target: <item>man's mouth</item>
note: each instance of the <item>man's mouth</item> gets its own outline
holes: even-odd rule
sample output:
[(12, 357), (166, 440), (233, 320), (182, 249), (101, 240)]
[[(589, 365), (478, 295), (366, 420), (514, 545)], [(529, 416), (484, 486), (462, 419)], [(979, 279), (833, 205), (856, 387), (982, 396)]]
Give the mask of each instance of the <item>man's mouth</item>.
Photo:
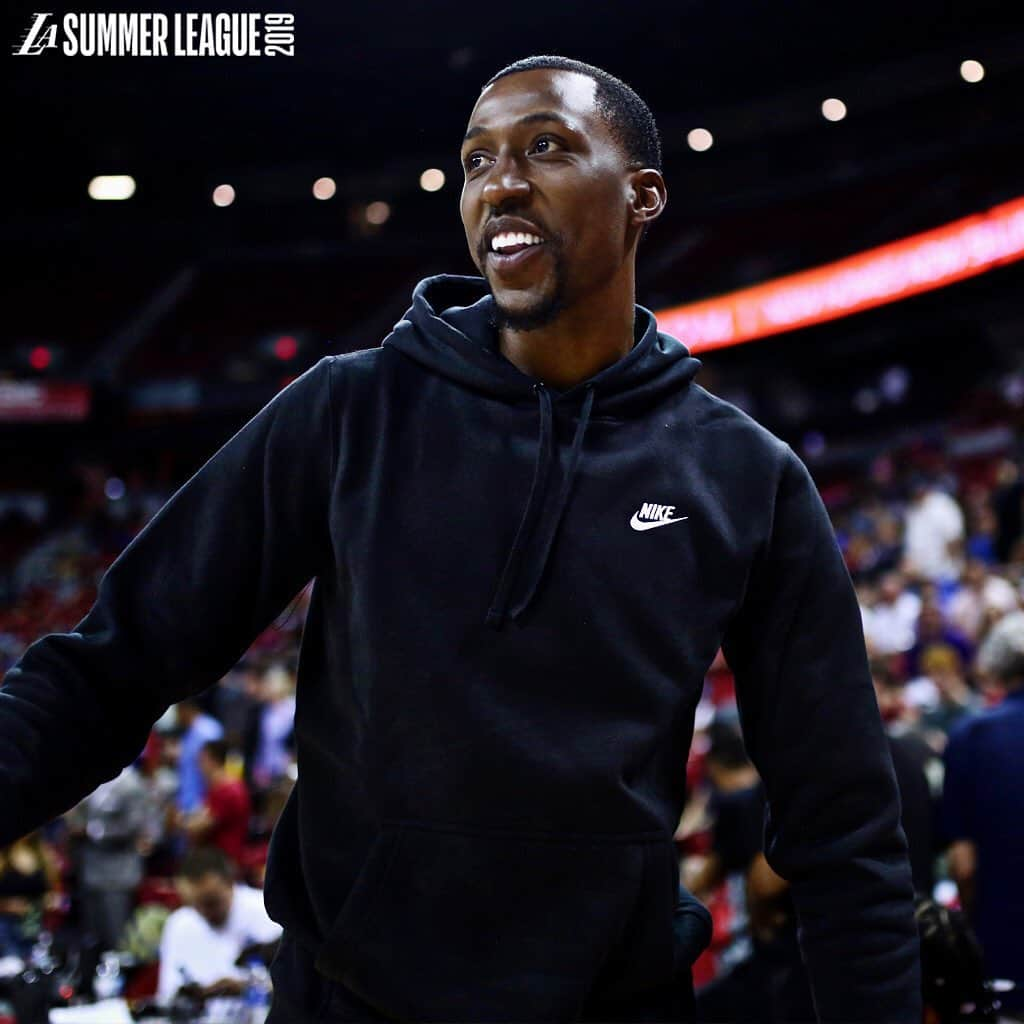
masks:
[(490, 241), (489, 252), (502, 256), (511, 256), (519, 253), (531, 247), (542, 245), (545, 241), (536, 234), (520, 232), (504, 232), (495, 235)]
[(487, 262), (493, 272), (502, 277), (518, 277), (521, 270), (532, 267), (543, 258), (543, 254), (548, 247), (544, 244), (527, 244), (523, 243), (511, 246), (503, 250), (490, 251), (487, 255)]
[(492, 271), (502, 277), (514, 276), (518, 278), (521, 271), (533, 267), (549, 247), (545, 239), (536, 233), (515, 231), (501, 231), (493, 234), (486, 251), (486, 261)]

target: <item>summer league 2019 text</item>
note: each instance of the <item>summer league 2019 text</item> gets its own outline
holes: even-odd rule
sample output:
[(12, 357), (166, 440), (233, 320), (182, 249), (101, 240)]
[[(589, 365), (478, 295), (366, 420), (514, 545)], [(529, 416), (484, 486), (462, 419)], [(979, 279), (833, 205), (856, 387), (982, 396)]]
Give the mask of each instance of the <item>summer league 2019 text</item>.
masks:
[(14, 55), (39, 55), (55, 50), (66, 56), (159, 57), (175, 56), (208, 57), (294, 56), (294, 15), (287, 13), (221, 12), (177, 12), (170, 14), (155, 12), (112, 13), (108, 12), (72, 12), (57, 16), (49, 12), (36, 12), (33, 16), (21, 42), (14, 47)]

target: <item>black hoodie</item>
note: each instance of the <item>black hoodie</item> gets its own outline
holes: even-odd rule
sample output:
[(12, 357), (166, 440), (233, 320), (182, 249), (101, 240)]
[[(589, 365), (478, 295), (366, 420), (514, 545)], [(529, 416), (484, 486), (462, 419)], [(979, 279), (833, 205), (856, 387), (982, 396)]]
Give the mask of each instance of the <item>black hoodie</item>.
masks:
[(771, 867), (792, 883), (803, 947), (821, 1020), (913, 1022), (920, 1018), (918, 947), (909, 864), (893, 770), (868, 672), (859, 610), (825, 510), (805, 466), (784, 442), (692, 381), (700, 364), (637, 306), (635, 347), (616, 363), (562, 393), (521, 372), (499, 353), (484, 281), (444, 276), (421, 282), (408, 312), (379, 348), (322, 359), (272, 400), (174, 495), (103, 576), (95, 605), (73, 633), (46, 636), (28, 649), (0, 689), (0, 845), (62, 811), (133, 759), (165, 707), (218, 681), (305, 582), (316, 577), (300, 655), (296, 721), (299, 779), (273, 836), (266, 880), (268, 910), (316, 959), (317, 967), (390, 1016), (423, 1020), (571, 1020), (596, 990), (609, 999), (662, 986), (707, 944), (707, 911), (682, 899), (673, 836), (685, 800), (684, 771), (705, 672), (721, 645), (735, 674), (745, 741), (766, 786), (765, 851)]

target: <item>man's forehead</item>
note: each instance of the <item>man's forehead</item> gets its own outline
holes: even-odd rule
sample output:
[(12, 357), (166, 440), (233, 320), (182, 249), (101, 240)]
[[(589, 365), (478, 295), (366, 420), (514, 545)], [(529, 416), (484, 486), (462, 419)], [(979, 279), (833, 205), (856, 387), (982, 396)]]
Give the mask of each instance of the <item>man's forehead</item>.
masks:
[(507, 122), (513, 122), (526, 115), (539, 110), (550, 110), (583, 127), (594, 125), (599, 121), (596, 97), (597, 83), (593, 78), (577, 72), (560, 69), (535, 69), (530, 71), (514, 73), (499, 80), (486, 88), (479, 98), (470, 117), (469, 126), (496, 127)]

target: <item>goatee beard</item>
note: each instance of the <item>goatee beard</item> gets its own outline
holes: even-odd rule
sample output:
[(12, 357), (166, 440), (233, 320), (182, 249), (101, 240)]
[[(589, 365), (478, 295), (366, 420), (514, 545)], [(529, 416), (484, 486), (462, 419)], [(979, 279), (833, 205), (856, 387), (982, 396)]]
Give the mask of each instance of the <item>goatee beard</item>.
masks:
[(515, 311), (503, 307), (495, 294), (495, 302), (494, 325), (499, 329), (503, 328), (519, 332), (528, 332), (547, 326), (555, 321), (566, 307), (566, 299), (565, 276), (561, 262), (556, 255), (554, 271), (555, 286), (551, 294), (538, 300), (531, 308)]
[(553, 323), (565, 308), (564, 295), (560, 288), (553, 294), (530, 309), (515, 311), (508, 310), (502, 307), (496, 297), (494, 323), (497, 328), (504, 328), (519, 332), (527, 332), (539, 329)]

